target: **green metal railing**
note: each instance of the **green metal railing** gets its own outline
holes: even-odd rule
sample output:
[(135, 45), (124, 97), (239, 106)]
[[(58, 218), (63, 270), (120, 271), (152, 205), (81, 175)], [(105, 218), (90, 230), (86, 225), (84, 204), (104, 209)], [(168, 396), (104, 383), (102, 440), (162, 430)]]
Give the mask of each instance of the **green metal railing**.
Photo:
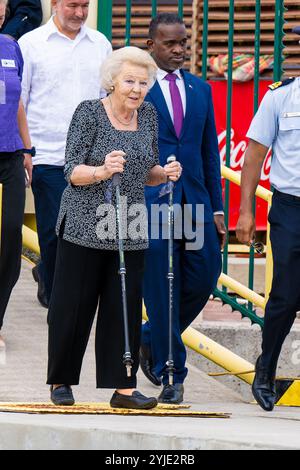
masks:
[(284, 6), (284, 0), (276, 0), (275, 7), (275, 30), (274, 53), (274, 72), (273, 76), (275, 81), (280, 80), (283, 74), (283, 62), (284, 58), (283, 53), (284, 46), (283, 41), (285, 34), (283, 30), (284, 22), (284, 12), (288, 10)]
[[(232, 98), (232, 62), (234, 46), (234, 22), (235, 0), (230, 0), (229, 7), (228, 54), (228, 71), (227, 94), (227, 112), (226, 135), (226, 166), (230, 168), (231, 136)], [(284, 46), (283, 41), (284, 34), (283, 30), (284, 20), (284, 0), (274, 0), (275, 12), (275, 30), (274, 53), (274, 68), (273, 75), (275, 81), (280, 80), (283, 73), (282, 67), (284, 58), (283, 53)], [(253, 106), (254, 115), (258, 109), (259, 101), (259, 69), (260, 47), (261, 6), (261, 0), (256, 0), (255, 5), (255, 26), (254, 49), (255, 68), (254, 81)], [(226, 287), (223, 285), (222, 290), (216, 289), (214, 293), (216, 296), (221, 298), (223, 302), (230, 304), (234, 310), (239, 310), (242, 316), (247, 316), (253, 322), (263, 326), (263, 320), (257, 315), (252, 303), (249, 301), (247, 306), (239, 306), (236, 298), (228, 295)], [(248, 288), (253, 291), (254, 281), (254, 250), (251, 246), (249, 254)], [(228, 227), (229, 216), (230, 180), (225, 180), (225, 222)], [(203, 37), (207, 34), (207, 26), (209, 19), (209, 12), (203, 4), (203, 36), (202, 43), (203, 47), (207, 48), (207, 38)], [(228, 244), (226, 244), (223, 254), (223, 272), (226, 274), (228, 270)], [(207, 62), (207, 53), (203, 50), (202, 77), (206, 79), (206, 73), (203, 73), (205, 67), (204, 56)], [(255, 201), (252, 208), (255, 216)]]
[[(226, 147), (226, 166), (230, 168), (231, 136), (232, 110), (233, 75), (234, 36), (235, 6), (235, 0), (229, 0), (228, 21), (228, 55), (227, 88)], [(274, 0), (275, 14), (274, 69), (273, 71), (274, 81), (280, 80), (283, 72), (283, 52), (284, 46), (283, 42), (284, 34), (283, 30), (285, 9), (284, 4), (284, 0)], [(255, 13), (255, 26), (254, 49), (255, 67), (253, 101), (253, 113), (255, 114), (258, 108), (259, 102), (259, 85), (260, 81), (259, 72), (260, 46), (261, 12), (261, 0), (256, 0)], [(216, 288), (214, 295), (221, 298), (223, 302), (228, 303), (233, 309), (241, 312), (242, 316), (247, 316), (254, 322), (263, 325), (263, 320), (257, 316), (253, 304), (249, 301), (247, 306), (243, 306), (239, 304), (236, 298), (228, 294), (227, 289), (223, 284), (222, 290)], [(201, 71), (202, 79), (207, 80), (207, 65), (209, 42), (209, 21), (210, 17), (209, 4), (209, 0), (202, 0), (202, 7), (203, 18), (202, 31), (202, 64)], [(98, 29), (106, 35), (111, 41), (112, 37), (112, 28), (113, 0), (98, 0)], [(131, 34), (132, 0), (124, 0), (124, 5), (126, 5), (126, 22), (124, 44), (130, 45)], [(251, 247), (249, 255), (248, 288), (253, 290), (255, 265), (254, 251)], [(228, 228), (229, 222), (230, 181), (226, 178), (225, 183), (225, 221)], [(151, 3), (151, 16), (154, 18), (159, 10), (160, 4), (164, 4), (163, 0), (149, 0), (149, 6)], [(228, 243), (226, 243), (223, 254), (223, 271), (225, 275), (228, 271)], [(184, 17), (184, 0), (178, 0), (178, 13), (180, 17)], [(255, 203), (252, 210), (255, 211)]]

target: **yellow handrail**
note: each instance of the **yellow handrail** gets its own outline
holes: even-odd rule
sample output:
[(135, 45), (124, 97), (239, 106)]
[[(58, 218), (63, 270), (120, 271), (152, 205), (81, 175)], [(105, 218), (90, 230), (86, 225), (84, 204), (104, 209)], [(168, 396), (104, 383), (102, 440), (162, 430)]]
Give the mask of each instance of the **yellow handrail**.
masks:
[[(241, 184), (241, 175), (240, 173), (229, 168), (222, 164), (221, 169), (221, 175), (226, 179), (240, 186)], [(256, 196), (261, 198), (268, 202), (270, 197), (271, 199), (272, 197), (272, 192), (269, 190), (258, 184), (256, 192)]]

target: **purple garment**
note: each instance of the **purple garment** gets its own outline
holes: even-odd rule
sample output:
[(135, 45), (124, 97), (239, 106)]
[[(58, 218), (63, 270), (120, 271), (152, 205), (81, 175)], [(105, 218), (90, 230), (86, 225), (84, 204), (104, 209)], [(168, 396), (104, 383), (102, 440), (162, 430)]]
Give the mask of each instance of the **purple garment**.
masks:
[(0, 35), (0, 81), (5, 82), (5, 104), (2, 104), (0, 99), (0, 152), (14, 152), (23, 148), (23, 144), (20, 135), (18, 127), (17, 118), (18, 107), (21, 94), (21, 84), (23, 68), (23, 58), (18, 43), (12, 39), (2, 35)]
[(165, 76), (165, 80), (169, 81), (169, 86), (172, 104), (174, 117), (174, 126), (176, 134), (179, 139), (181, 132), (183, 123), (184, 115), (182, 102), (179, 89), (176, 83), (177, 75), (173, 73), (170, 73)]

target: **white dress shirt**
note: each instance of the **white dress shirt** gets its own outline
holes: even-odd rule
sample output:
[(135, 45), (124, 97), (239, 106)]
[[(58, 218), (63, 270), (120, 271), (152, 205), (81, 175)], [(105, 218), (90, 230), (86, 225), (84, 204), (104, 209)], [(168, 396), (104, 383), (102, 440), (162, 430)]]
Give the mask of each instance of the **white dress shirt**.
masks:
[(105, 96), (100, 85), (100, 68), (102, 63), (112, 50), (111, 45), (102, 33), (84, 26), (74, 40), (71, 39), (59, 32), (52, 17), (46, 24), (24, 35), (19, 41), (24, 60), (24, 70), (22, 84), (22, 96), (27, 115), (32, 144), (36, 147), (37, 155), (33, 159), (33, 164), (47, 164), (60, 166), (64, 165), (66, 137), (73, 114), (80, 102)]
[[(171, 96), (169, 88), (169, 81), (164, 78), (169, 73), (161, 69), (158, 69), (157, 74), (157, 81), (160, 86), (167, 105), (168, 110), (170, 114), (173, 124), (174, 122), (174, 116), (172, 103)], [(176, 83), (178, 87), (180, 94), (182, 102), (184, 117), (186, 113), (186, 93), (184, 81), (179, 69), (172, 72), (177, 75), (179, 79), (176, 79)], [(216, 211), (213, 215), (222, 215), (225, 213), (222, 211)]]

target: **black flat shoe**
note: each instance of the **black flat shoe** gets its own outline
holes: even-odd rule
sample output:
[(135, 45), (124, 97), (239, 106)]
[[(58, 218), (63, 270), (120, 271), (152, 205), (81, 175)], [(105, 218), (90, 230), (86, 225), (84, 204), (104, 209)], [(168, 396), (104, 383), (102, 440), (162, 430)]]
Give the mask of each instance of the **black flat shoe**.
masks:
[(119, 393), (115, 391), (110, 401), (110, 406), (114, 408), (140, 409), (151, 409), (157, 406), (157, 400), (153, 397), (148, 398), (135, 390), (131, 396), (124, 395)]
[(158, 402), (160, 403), (169, 404), (178, 404), (182, 403), (183, 400), (184, 388), (183, 384), (179, 383), (173, 385), (165, 384), (161, 393), (158, 398)]
[(143, 344), (141, 344), (139, 352), (140, 365), (143, 372), (147, 379), (153, 384), (157, 386), (161, 386), (161, 379), (156, 376), (152, 369), (153, 367), (153, 363), (152, 358), (151, 351), (149, 347)]
[(50, 387), (51, 396), (50, 397), (54, 405), (61, 406), (73, 406), (75, 403), (71, 387), (67, 385), (62, 385), (57, 388), (53, 391), (53, 386)]

